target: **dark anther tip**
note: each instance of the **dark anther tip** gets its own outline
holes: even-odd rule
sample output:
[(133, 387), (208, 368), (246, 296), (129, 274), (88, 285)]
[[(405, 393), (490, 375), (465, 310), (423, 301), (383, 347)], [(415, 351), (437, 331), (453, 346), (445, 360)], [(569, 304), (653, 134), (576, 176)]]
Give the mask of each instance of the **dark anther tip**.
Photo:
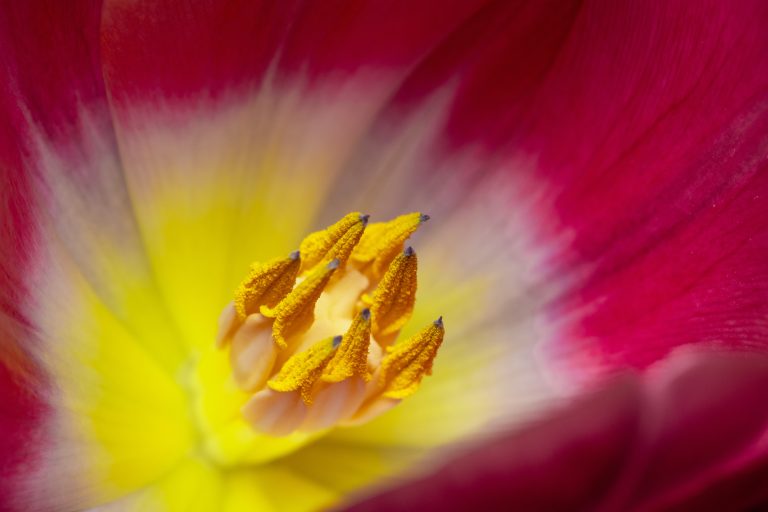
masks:
[(360, 219), (364, 226), (366, 226), (370, 217), (370, 215), (366, 214), (362, 215), (360, 215)]
[(337, 258), (328, 263), (327, 267), (329, 270), (333, 270), (337, 269), (340, 265), (340, 260)]
[(406, 256), (413, 256), (415, 253), (414, 249), (410, 246), (409, 246), (404, 250), (403, 254)]
[(444, 327), (443, 326), (443, 317), (441, 316), (436, 320), (434, 321), (434, 325), (440, 328)]
[(361, 311), (361, 315), (364, 320), (369, 320), (371, 315), (370, 309), (366, 308)]
[(431, 217), (429, 215), (425, 214), (421, 214), (420, 217), (420, 222), (422, 222), (422, 223), (427, 221), (430, 220)]
[(300, 257), (300, 252), (301, 251), (297, 250), (292, 252), (289, 254), (289, 259), (292, 259), (290, 260), (295, 261), (299, 259)]
[(332, 341), (332, 346), (334, 349), (339, 347), (337, 346), (339, 346), (341, 342), (343, 337), (341, 335), (337, 335), (336, 337), (335, 335)]

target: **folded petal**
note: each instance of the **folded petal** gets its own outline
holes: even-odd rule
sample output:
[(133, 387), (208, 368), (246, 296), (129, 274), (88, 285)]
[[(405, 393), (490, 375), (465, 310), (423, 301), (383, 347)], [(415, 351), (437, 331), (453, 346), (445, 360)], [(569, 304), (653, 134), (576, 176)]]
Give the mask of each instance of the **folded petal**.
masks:
[(463, 453), (444, 460), (434, 473), (394, 488), (350, 506), (347, 510), (412, 510), (417, 509), (466, 510), (502, 509), (569, 510), (739, 510), (764, 504), (768, 497), (763, 481), (768, 470), (768, 446), (764, 437), (768, 421), (768, 407), (762, 397), (768, 381), (768, 359), (764, 356), (680, 352), (643, 376), (631, 375), (616, 378), (565, 407), (518, 430), (488, 440)]

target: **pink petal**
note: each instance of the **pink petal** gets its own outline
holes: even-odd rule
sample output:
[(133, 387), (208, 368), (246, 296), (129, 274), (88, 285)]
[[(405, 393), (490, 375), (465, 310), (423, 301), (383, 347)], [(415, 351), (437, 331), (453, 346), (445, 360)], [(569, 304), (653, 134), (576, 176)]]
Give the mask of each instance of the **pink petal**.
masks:
[(15, 2), (0, 10), (0, 65), (5, 72), (0, 87), (0, 182), (0, 335), (0, 510), (25, 509), (22, 486), (26, 476), (35, 471), (42, 444), (41, 427), (49, 411), (43, 397), (47, 386), (35, 353), (39, 343), (25, 311), (30, 297), (27, 279), (39, 242), (35, 214), (37, 197), (32, 192), (38, 169), (31, 157), (38, 137), (47, 137), (55, 141), (70, 140), (79, 128), (78, 109), (85, 103), (98, 107), (99, 98), (105, 98), (98, 61), (98, 32), (101, 8), (96, 2)]
[(28, 151), (32, 126), (58, 141), (68, 139), (79, 125), (78, 118), (82, 107), (104, 106), (105, 95), (101, 73), (98, 29), (100, 24), (101, 6), (98, 2), (79, 1), (63, 3), (54, 1), (43, 0), (35, 2), (14, 3), (4, 7), (0, 15), (0, 58), (6, 77), (0, 85), (0, 113), (5, 121), (3, 141), (10, 145), (2, 148), (3, 153), (13, 149), (15, 143)]
[[(37, 450), (40, 445), (40, 427), (45, 408), (35, 393), (35, 382), (28, 375), (20, 376), (18, 368), (9, 368), (6, 361), (0, 360), (0, 429), (0, 510), (23, 510), (23, 506), (15, 500), (19, 484), (27, 473), (33, 470), (38, 456)], [(4, 343), (13, 343), (18, 340), (3, 338)], [(0, 335), (6, 334), (0, 331)]]
[(442, 2), (437, 13), (434, 5), (408, 2), (382, 3), (363, 3), (346, 0), (312, 3), (253, 1), (220, 2), (208, 1), (191, 3), (175, 1), (140, 5), (109, 1), (105, 7), (104, 28), (102, 41), (106, 72), (114, 101), (121, 102), (127, 99), (180, 98), (210, 93), (214, 97), (225, 91), (257, 86), (269, 70), (311, 78), (319, 74), (350, 73), (365, 68), (398, 70), (400, 79), (446, 35), (474, 12), (483, 1), (460, 1)]
[[(458, 91), (441, 145), (450, 156), (472, 148), (482, 156), (470, 169), (477, 175), (493, 168), (486, 158), (535, 160), (538, 172), (525, 177), (516, 165), (509, 166), (519, 181), (535, 180), (541, 200), (530, 208), (530, 223), (536, 225), (552, 255), (552, 278), (571, 278), (574, 284), (550, 306), (547, 323), (561, 325), (561, 337), (547, 355), (588, 376), (622, 366), (644, 367), (685, 343), (703, 343), (764, 350), (768, 344), (768, 216), (767, 138), (768, 128), (768, 40), (765, 36), (768, 8), (764, 2), (747, 1), (690, 6), (682, 2), (610, 3), (586, 2), (577, 7), (560, 1), (544, 10), (539, 2), (489, 6), (462, 27), (415, 70), (394, 101), (399, 105), (416, 105), (441, 84), (458, 81)], [(571, 237), (562, 248), (562, 237)]]
[(768, 403), (763, 399), (768, 380), (768, 357), (750, 357), (713, 353), (693, 355), (682, 353), (643, 377), (635, 375), (619, 377), (597, 391), (581, 397), (565, 408), (518, 431), (509, 432), (448, 460), (436, 472), (352, 505), (348, 510), (605, 510), (740, 510), (768, 501), (764, 480), (768, 472)]

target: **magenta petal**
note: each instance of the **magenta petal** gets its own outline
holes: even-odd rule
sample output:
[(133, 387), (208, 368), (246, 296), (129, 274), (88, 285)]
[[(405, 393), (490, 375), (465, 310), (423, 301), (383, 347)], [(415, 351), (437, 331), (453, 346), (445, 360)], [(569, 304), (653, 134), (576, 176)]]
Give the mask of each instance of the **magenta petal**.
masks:
[[(552, 279), (570, 280), (568, 289), (549, 306), (547, 322), (562, 329), (547, 354), (567, 368), (592, 375), (623, 367), (646, 367), (680, 345), (695, 343), (764, 350), (768, 348), (768, 160), (766, 148), (768, 128), (768, 37), (768, 5), (759, 1), (705, 3), (694, 8), (684, 2), (587, 2), (577, 5), (557, 2), (543, 10), (540, 3), (501, 3), (490, 5), (459, 29), (414, 72), (397, 97), (405, 105), (415, 104), (442, 83), (455, 80), (459, 89), (443, 137), (449, 152), (472, 148), (500, 159), (512, 158), (511, 170), (522, 173), (516, 159), (535, 161), (534, 179), (544, 198), (527, 221), (543, 233), (547, 250), (551, 250)], [(478, 172), (492, 166), (478, 165)]]
[(29, 304), (29, 270), (39, 244), (35, 209), (39, 198), (32, 192), (38, 169), (34, 153), (41, 138), (59, 142), (72, 140), (79, 128), (79, 110), (86, 104), (94, 108), (105, 106), (99, 61), (98, 32), (100, 20), (100, 2), (84, 2), (32, 1), (7, 3), (0, 11), (0, 66), (4, 71), (0, 89), (0, 510), (24, 510), (22, 481), (35, 469), (42, 444), (39, 437), (47, 407), (44, 400), (45, 379), (35, 352), (39, 347), (25, 309)]
[(206, 0), (192, 3), (175, 1), (143, 4), (108, 2), (105, 11), (102, 43), (106, 75), (114, 101), (130, 99), (184, 98), (209, 95), (216, 96), (227, 91), (258, 86), (269, 71), (303, 80), (330, 74), (350, 74), (360, 70), (377, 71), (394, 69), (399, 80), (448, 34), (475, 12), (482, 1), (451, 1), (438, 4), (405, 2), (363, 2), (340, 0), (313, 3), (260, 1), (219, 2)]
[(1, 140), (17, 151), (21, 148), (29, 149), (30, 127), (41, 130), (42, 134), (61, 140), (72, 136), (78, 125), (79, 109), (105, 106), (105, 97), (101, 74), (99, 31), (101, 16), (101, 3), (93, 1), (63, 2), (41, 0), (27, 2), (13, 2), (4, 6), (0, 13), (0, 62), (4, 71), (4, 79), (0, 85), (0, 114), (3, 118)]
[(768, 357), (747, 358), (738, 355), (711, 353), (701, 355), (679, 354), (644, 376), (617, 377), (598, 391), (581, 397), (568, 407), (516, 431), (505, 434), (452, 459), (430, 475), (382, 493), (352, 506), (347, 510), (593, 510), (616, 511), (639, 510), (739, 510), (768, 501), (768, 489), (764, 484), (768, 471), (768, 446), (765, 435), (768, 424), (768, 402), (763, 397), (768, 385)]

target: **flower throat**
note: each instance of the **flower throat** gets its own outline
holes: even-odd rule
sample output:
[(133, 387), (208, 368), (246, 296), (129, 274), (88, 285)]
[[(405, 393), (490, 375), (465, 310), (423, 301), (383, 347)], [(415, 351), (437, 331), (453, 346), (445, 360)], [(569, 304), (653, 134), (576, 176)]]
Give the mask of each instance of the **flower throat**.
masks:
[(417, 286), (417, 256), (412, 247), (404, 248), (405, 242), (429, 217), (419, 213), (406, 214), (386, 222), (369, 224), (367, 216), (354, 211), (326, 229), (309, 234), (298, 249), (286, 257), (252, 265), (249, 274), (236, 291), (233, 302), (226, 306), (220, 318), (217, 346), (228, 350), (233, 377), (239, 388), (253, 395), (240, 411), (256, 432), (276, 436), (288, 435), (296, 431), (310, 433), (340, 425), (354, 425), (370, 421), (417, 391), (424, 376), (431, 374), (432, 365), (444, 336), (442, 316), (409, 339), (399, 340), (398, 335), (413, 313)]

